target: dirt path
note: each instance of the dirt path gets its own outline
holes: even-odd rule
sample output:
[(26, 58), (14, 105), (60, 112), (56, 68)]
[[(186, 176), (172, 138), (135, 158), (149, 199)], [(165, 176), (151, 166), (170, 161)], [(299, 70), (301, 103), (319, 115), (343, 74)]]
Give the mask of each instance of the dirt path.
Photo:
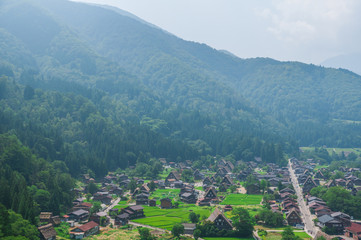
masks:
[(129, 221), (128, 224), (138, 227), (138, 226), (143, 227), (145, 227), (151, 229), (160, 231), (165, 233), (167, 231), (164, 229), (158, 228), (147, 225), (142, 224), (134, 222)]

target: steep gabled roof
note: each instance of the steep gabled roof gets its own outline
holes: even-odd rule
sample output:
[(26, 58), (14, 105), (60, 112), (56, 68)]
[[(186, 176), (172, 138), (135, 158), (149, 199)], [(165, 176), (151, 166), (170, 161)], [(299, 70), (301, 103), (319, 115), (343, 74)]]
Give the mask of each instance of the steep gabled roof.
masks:
[(51, 223), (40, 227), (38, 227), (38, 229), (43, 237), (45, 238), (43, 239), (48, 239), (53, 237), (57, 235), (57, 234), (52, 224)]
[(220, 216), (225, 219), (228, 224), (232, 227), (233, 227), (233, 226), (229, 219), (225, 217), (225, 215), (217, 208), (215, 208), (215, 209), (212, 213), (207, 220), (213, 222), (217, 219), (218, 216)]

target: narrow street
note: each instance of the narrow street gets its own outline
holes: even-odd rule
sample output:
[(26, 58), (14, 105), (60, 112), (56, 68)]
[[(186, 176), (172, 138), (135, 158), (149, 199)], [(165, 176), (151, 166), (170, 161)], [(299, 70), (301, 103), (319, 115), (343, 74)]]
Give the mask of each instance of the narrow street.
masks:
[(293, 169), (292, 164), (289, 159), (289, 165), (288, 165), (291, 178), (294, 189), (296, 193), (297, 197), (298, 204), (301, 212), (301, 216), (303, 220), (305, 228), (304, 229), (308, 234), (314, 238), (318, 232), (318, 228), (315, 226), (313, 221), (311, 215), (310, 211), (304, 200), (302, 190), (299, 184)]

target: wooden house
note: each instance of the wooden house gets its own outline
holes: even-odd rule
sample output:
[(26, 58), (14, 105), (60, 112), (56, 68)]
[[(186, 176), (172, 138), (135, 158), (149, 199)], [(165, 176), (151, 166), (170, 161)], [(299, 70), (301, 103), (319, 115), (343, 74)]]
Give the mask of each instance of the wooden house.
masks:
[(89, 221), (93, 221), (99, 224), (100, 226), (101, 222), (101, 218), (103, 218), (105, 222), (102, 224), (107, 225), (110, 223), (110, 219), (106, 212), (97, 212), (90, 216)]
[(129, 218), (129, 214), (127, 213), (122, 213), (124, 214), (117, 215), (115, 218), (115, 225), (124, 225), (128, 224)]
[(182, 223), (182, 224), (184, 227), (184, 234), (194, 235), (193, 234), (193, 233), (196, 228), (196, 224), (192, 223)]
[(91, 221), (81, 226), (75, 228), (70, 231), (70, 238), (76, 239), (80, 239), (93, 235), (97, 234), (99, 231), (99, 224), (93, 221)]
[(186, 203), (193, 204), (197, 202), (198, 195), (197, 195), (194, 190), (193, 192), (186, 192), (181, 195), (180, 198), (181, 201)]
[(78, 221), (82, 221), (86, 220), (89, 216), (89, 212), (85, 210), (81, 209), (74, 211), (68, 214), (69, 218), (69, 220), (72, 220), (78, 222)]
[(301, 224), (303, 223), (301, 218), (298, 212), (294, 209), (293, 209), (287, 214), (286, 219), (288, 223), (288, 225), (292, 226), (296, 226), (297, 224)]
[(207, 220), (215, 224), (213, 225), (219, 229), (232, 230), (233, 228), (232, 224), (229, 219), (227, 219), (223, 213), (217, 208), (215, 208), (215, 209), (211, 215), (209, 216)]
[(336, 187), (337, 185), (335, 181), (336, 180), (330, 180), (324, 185), (328, 188), (332, 187)]
[(260, 188), (259, 184), (255, 183), (248, 185), (246, 189), (247, 190), (247, 194), (260, 194)]
[(308, 178), (307, 176), (307, 178), (303, 184), (303, 192), (305, 193), (309, 192), (312, 188), (317, 187), (317, 185), (313, 180), (310, 175)]
[(355, 223), (351, 223), (351, 226), (345, 228), (345, 235), (350, 238), (354, 238), (352, 239), (357, 240), (361, 239), (361, 224)]
[(203, 181), (203, 185), (205, 185), (209, 186), (213, 184), (213, 181), (208, 177), (206, 177)]
[(193, 174), (194, 179), (196, 180), (200, 180), (204, 179), (204, 174), (202, 173), (197, 169), (196, 169)]
[(343, 223), (338, 220), (337, 220), (329, 215), (324, 215), (318, 218), (318, 222), (317, 224), (321, 229), (325, 227), (332, 228), (334, 228), (335, 229), (337, 233), (342, 233), (344, 229)]
[(152, 199), (150, 200), (149, 201), (149, 206), (156, 206), (156, 199)]
[(318, 170), (315, 175), (314, 177), (316, 178), (323, 179), (325, 178), (323, 173), (321, 172), (323, 171)]
[(213, 199), (218, 199), (217, 197), (217, 193), (215, 189), (213, 187), (209, 187), (211, 188), (208, 188), (204, 196), (204, 199), (210, 201)]
[(144, 208), (142, 206), (138, 205), (133, 205), (135, 206), (129, 206), (121, 210), (121, 214), (126, 213), (129, 215), (129, 219), (135, 219), (139, 218), (144, 217)]
[(224, 184), (228, 186), (233, 185), (233, 182), (231, 178), (227, 175), (225, 175), (222, 180), (221, 184)]
[(39, 227), (38, 228), (38, 229), (40, 233), (40, 239), (45, 240), (55, 240), (57, 234), (52, 224), (50, 223)]
[(164, 198), (160, 200), (161, 202), (161, 208), (169, 209), (172, 208), (172, 200), (168, 198)]
[(181, 179), (181, 177), (179, 173), (175, 171), (173, 171), (169, 173), (165, 180), (165, 183), (167, 186), (176, 181), (180, 181)]

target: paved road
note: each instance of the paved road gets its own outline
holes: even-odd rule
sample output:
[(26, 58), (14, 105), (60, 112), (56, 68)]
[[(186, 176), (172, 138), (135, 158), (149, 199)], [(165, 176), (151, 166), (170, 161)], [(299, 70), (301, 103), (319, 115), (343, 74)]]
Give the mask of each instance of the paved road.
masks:
[(308, 234), (314, 238), (318, 232), (318, 228), (314, 225), (310, 211), (303, 198), (302, 190), (300, 187), (297, 179), (293, 169), (292, 168), (292, 164), (289, 159), (289, 165), (288, 165), (291, 178), (293, 186), (296, 192), (298, 204), (301, 212), (301, 216), (303, 220), (305, 226), (305, 230)]
[(115, 199), (104, 211), (104, 212), (108, 213), (106, 212), (110, 212), (108, 211), (113, 208), (119, 203), (120, 199), (120, 198)]

